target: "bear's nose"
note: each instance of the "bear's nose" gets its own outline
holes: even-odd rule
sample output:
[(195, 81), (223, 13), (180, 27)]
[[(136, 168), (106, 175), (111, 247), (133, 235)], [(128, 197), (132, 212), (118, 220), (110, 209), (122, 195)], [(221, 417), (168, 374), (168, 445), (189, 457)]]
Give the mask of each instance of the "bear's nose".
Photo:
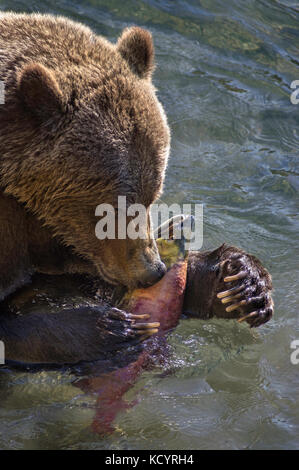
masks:
[(160, 261), (146, 270), (145, 271), (143, 275), (141, 276), (140, 283), (144, 285), (145, 286), (149, 286), (154, 284), (160, 280), (164, 275), (166, 272), (166, 267), (164, 263)]

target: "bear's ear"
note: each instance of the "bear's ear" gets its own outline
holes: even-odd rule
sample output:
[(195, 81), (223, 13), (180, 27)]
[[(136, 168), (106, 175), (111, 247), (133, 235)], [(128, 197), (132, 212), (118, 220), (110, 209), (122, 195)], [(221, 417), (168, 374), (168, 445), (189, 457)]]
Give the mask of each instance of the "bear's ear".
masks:
[(27, 65), (22, 69), (18, 79), (18, 89), (20, 97), (26, 108), (42, 121), (46, 121), (58, 113), (62, 112), (64, 108), (63, 97), (57, 81), (51, 71), (42, 65), (37, 63), (32, 63)]
[(154, 50), (151, 32), (139, 27), (131, 27), (125, 29), (122, 34), (117, 43), (117, 49), (130, 66), (131, 70), (141, 78), (150, 78), (151, 75), (154, 68)]

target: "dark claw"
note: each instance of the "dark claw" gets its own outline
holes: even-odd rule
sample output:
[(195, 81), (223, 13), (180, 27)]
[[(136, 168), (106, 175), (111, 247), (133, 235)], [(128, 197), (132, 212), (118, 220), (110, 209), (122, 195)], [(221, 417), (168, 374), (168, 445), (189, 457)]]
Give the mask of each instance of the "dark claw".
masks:
[(107, 331), (110, 331), (109, 339), (110, 349), (117, 349), (118, 347), (122, 347), (127, 344), (132, 345), (140, 342), (148, 338), (159, 331), (160, 322), (136, 322), (139, 320), (145, 320), (151, 317), (147, 314), (134, 314), (126, 312), (114, 307), (115, 308), (108, 309), (98, 323), (97, 328), (99, 330), (99, 334), (103, 333), (107, 337)]
[(133, 319), (131, 320), (141, 319), (139, 320), (144, 319), (148, 319), (150, 318), (150, 314), (144, 314), (136, 315), (138, 314), (133, 314), (127, 313), (129, 314), (126, 314), (127, 319)]
[(247, 304), (247, 300), (245, 299), (237, 303), (235, 303), (230, 306), (226, 307), (226, 311), (229, 312), (230, 312), (239, 308), (246, 305)]
[(234, 294), (239, 292), (245, 288), (245, 285), (242, 284), (241, 286), (237, 287), (235, 287), (231, 289), (224, 291), (221, 292), (217, 294), (217, 297), (220, 298), (226, 297)]
[(132, 325), (132, 328), (139, 329), (139, 330), (143, 330), (155, 328), (159, 328), (160, 324), (159, 322), (154, 322), (152, 323), (139, 323)]
[(258, 312), (258, 317), (252, 321), (248, 321), (248, 322), (250, 325), (250, 327), (257, 327), (264, 323), (265, 323), (271, 319), (273, 315), (273, 307), (268, 307), (265, 309), (263, 309)]
[(224, 282), (230, 282), (245, 278), (247, 275), (246, 271), (242, 271), (237, 274), (230, 276), (228, 276), (224, 278)]

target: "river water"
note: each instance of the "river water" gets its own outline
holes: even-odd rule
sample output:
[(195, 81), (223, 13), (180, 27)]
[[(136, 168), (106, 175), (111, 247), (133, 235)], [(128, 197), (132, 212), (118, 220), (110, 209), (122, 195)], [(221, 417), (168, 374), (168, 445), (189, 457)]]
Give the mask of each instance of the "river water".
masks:
[(237, 322), (184, 320), (169, 338), (172, 350), (167, 367), (145, 372), (125, 397), (128, 402), (136, 401), (135, 406), (118, 415), (116, 431), (111, 436), (101, 437), (90, 432), (94, 399), (72, 386), (73, 375), (69, 372), (45, 371), (34, 373), (7, 371), (0, 374), (0, 449), (13, 449), (282, 449), (299, 448), (299, 366), (291, 363), (291, 342), (299, 338), (298, 309), (298, 276), (299, 106), (290, 102), (291, 82), (299, 78), (299, 6), (296, 0), (177, 0), (159, 0), (11, 1), (0, 1), (0, 8), (5, 11), (47, 12), (64, 15), (87, 24), (97, 32), (114, 42), (124, 27), (135, 24), (149, 28), (153, 33), (156, 50), (157, 68), (154, 79), (161, 100), (166, 110), (172, 131), (172, 149), (162, 201), (169, 203), (202, 203), (204, 207), (204, 248), (215, 247), (224, 241), (241, 247), (259, 257), (272, 274), (274, 284), (275, 318), (255, 331)]

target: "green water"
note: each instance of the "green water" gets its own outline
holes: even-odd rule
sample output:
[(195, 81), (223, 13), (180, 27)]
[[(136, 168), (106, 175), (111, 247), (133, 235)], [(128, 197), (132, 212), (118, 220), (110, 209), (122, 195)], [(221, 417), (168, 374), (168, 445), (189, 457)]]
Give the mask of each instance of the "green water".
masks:
[(298, 140), (299, 106), (290, 103), (290, 83), (299, 78), (299, 4), (294, 0), (181, 0), (175, 1), (141, 0), (38, 1), (0, 1), (1, 10), (36, 11), (63, 14), (90, 25), (94, 30), (115, 42), (123, 27), (134, 23), (152, 30), (156, 47), (157, 69), (154, 80), (172, 128), (172, 149), (163, 198), (165, 202), (204, 203), (204, 245), (207, 249), (225, 241), (239, 246), (260, 257), (274, 277), (275, 318), (255, 332), (235, 322), (215, 321), (183, 321), (170, 337), (172, 351), (167, 368), (144, 373), (136, 384), (125, 396), (128, 401), (138, 400), (137, 405), (118, 416), (116, 433), (104, 438), (92, 434), (89, 428), (93, 415), (94, 397), (87, 396), (71, 385), (72, 375), (66, 372), (42, 372), (34, 374), (8, 371), (0, 374), (0, 449), (82, 449), (86, 448), (107, 449), (274, 449), (299, 448), (299, 365), (290, 363), (291, 341), (299, 338), (298, 311), (298, 193), (299, 189)]

